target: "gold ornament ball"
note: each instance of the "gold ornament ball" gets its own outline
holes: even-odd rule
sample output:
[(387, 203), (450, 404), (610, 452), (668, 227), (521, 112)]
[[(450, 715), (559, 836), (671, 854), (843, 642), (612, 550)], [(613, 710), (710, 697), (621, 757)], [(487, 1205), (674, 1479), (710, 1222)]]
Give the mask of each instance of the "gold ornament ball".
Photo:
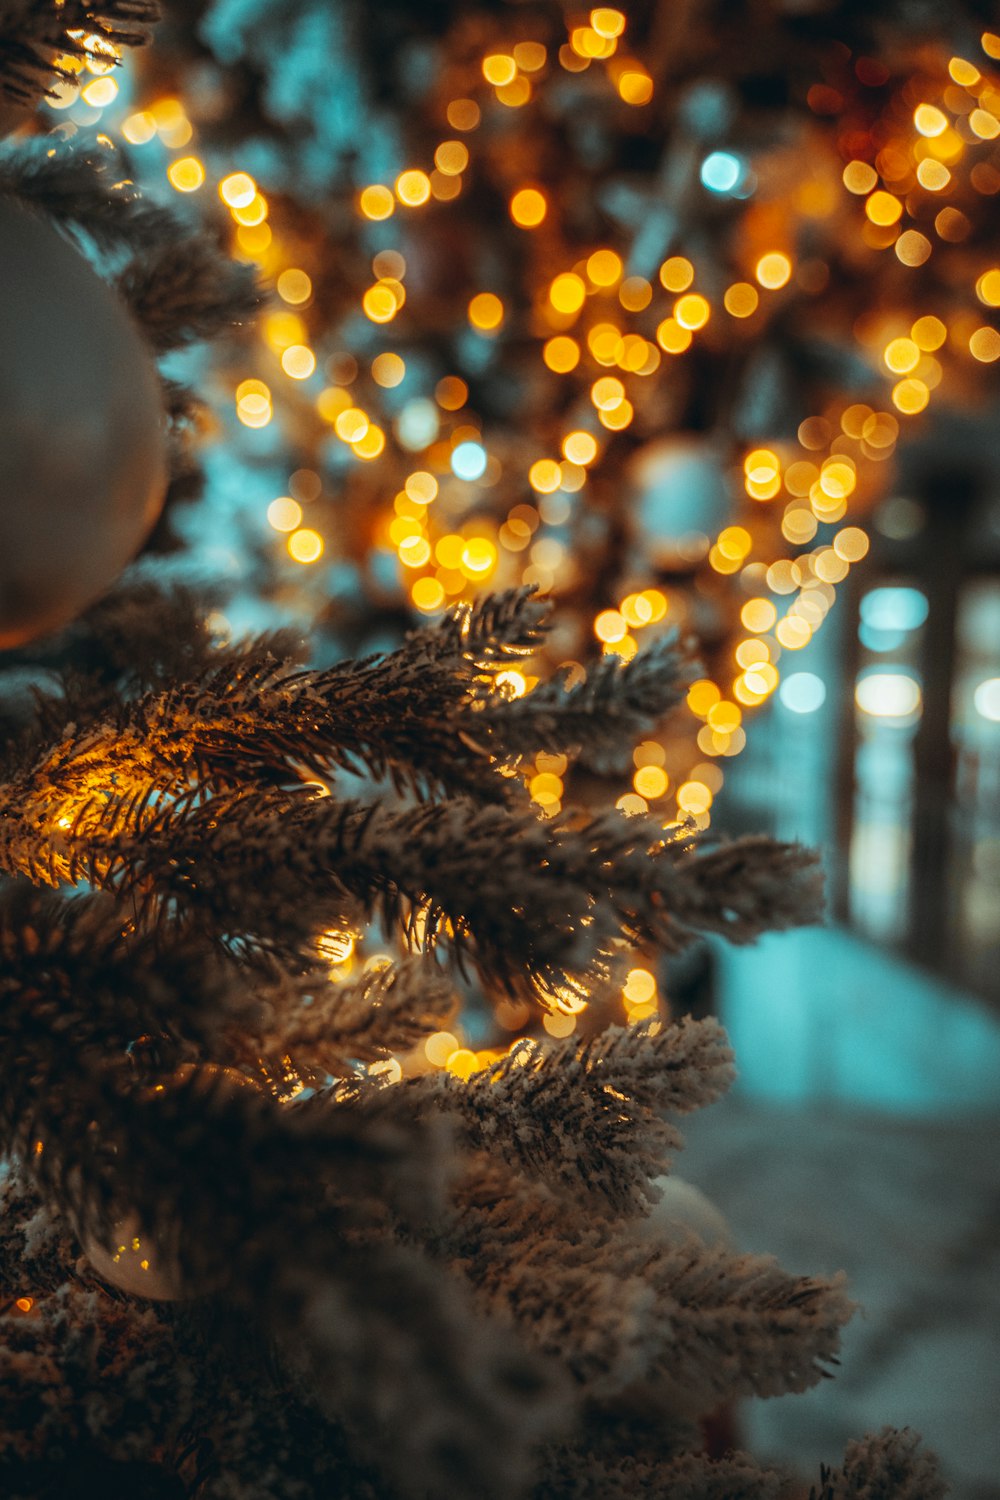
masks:
[(83, 1251), (91, 1266), (103, 1280), (130, 1294), (156, 1300), (177, 1300), (184, 1295), (179, 1269), (145, 1232), (134, 1214), (130, 1214), (113, 1224), (110, 1246), (107, 1250), (91, 1235), (82, 1236)]
[(0, 262), (5, 270), (0, 287), (0, 649), (14, 648), (64, 625), (105, 592), (139, 548), (161, 512), (167, 480), (163, 410), (152, 360), (122, 303), (82, 257), (48, 225), (8, 198), (0, 198)]

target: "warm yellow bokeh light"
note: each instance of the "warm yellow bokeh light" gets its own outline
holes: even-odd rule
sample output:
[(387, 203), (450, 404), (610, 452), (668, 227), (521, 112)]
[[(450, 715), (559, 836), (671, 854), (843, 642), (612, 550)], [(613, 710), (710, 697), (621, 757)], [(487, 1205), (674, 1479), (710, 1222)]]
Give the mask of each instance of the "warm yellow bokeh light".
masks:
[(913, 370), (919, 362), (921, 355), (920, 349), (916, 342), (910, 338), (901, 337), (891, 340), (883, 352), (883, 359), (887, 368), (894, 373), (905, 374)]
[(490, 54), (483, 59), (482, 66), (482, 72), (485, 79), (496, 87), (506, 85), (512, 82), (517, 75), (517, 65), (513, 56), (506, 54)]
[(692, 264), (685, 256), (672, 256), (663, 262), (659, 269), (659, 279), (665, 290), (672, 292), (683, 292), (689, 288), (694, 278), (694, 268)]
[(621, 73), (617, 80), (617, 86), (620, 96), (625, 103), (635, 106), (641, 106), (647, 104), (653, 96), (653, 82), (649, 74), (633, 66)]
[(557, 373), (567, 373), (576, 367), (580, 359), (580, 348), (576, 341), (566, 336), (557, 336), (548, 340), (543, 349), (543, 359), (548, 368)]
[(955, 82), (964, 87), (970, 87), (976, 84), (981, 76), (979, 69), (966, 60), (956, 56), (951, 59), (948, 66), (949, 74)]
[(411, 598), (415, 606), (423, 612), (433, 612), (443, 607), (446, 598), (444, 587), (438, 579), (428, 576), (416, 579), (411, 588)]
[(926, 103), (922, 103), (916, 107), (913, 118), (915, 128), (922, 136), (931, 138), (939, 136), (948, 128), (948, 120), (945, 114), (936, 106)]
[(780, 461), (777, 454), (772, 450), (764, 448), (749, 451), (744, 460), (744, 471), (747, 478), (757, 484), (764, 484), (780, 474)]
[(692, 815), (697, 815), (705, 812), (712, 806), (713, 796), (711, 791), (703, 782), (692, 780), (684, 783), (679, 787), (676, 796), (677, 804), (680, 809)]
[(791, 651), (801, 649), (808, 644), (813, 634), (812, 627), (803, 619), (796, 616), (789, 615), (779, 621), (775, 629), (775, 634), (780, 644)]
[(618, 403), (615, 407), (607, 409), (601, 409), (598, 414), (598, 419), (605, 428), (612, 431), (621, 431), (630, 425), (634, 415), (634, 409), (631, 403), (626, 399)]
[(528, 474), (529, 482), (536, 491), (543, 494), (553, 493), (560, 486), (561, 478), (561, 472), (560, 465), (553, 459), (540, 459), (532, 464)]
[(882, 227), (887, 227), (896, 224), (901, 217), (903, 205), (897, 197), (883, 190), (879, 190), (872, 193), (866, 201), (865, 208), (866, 215), (873, 224)]
[(292, 305), (300, 305), (308, 302), (312, 294), (312, 281), (308, 274), (300, 268), (290, 267), (281, 272), (277, 279), (276, 286), (279, 295), (283, 301)]
[(586, 288), (582, 278), (571, 272), (558, 275), (551, 284), (549, 292), (549, 299), (553, 307), (559, 312), (569, 314), (577, 312), (583, 305), (586, 295)]
[(603, 411), (610, 411), (621, 405), (625, 398), (625, 388), (621, 381), (615, 377), (605, 376), (595, 381), (591, 389), (591, 398), (595, 407)]
[(924, 410), (929, 400), (929, 390), (925, 383), (918, 379), (909, 378), (900, 381), (893, 387), (892, 399), (897, 409), (907, 415), (914, 415)]
[(857, 473), (853, 462), (847, 456), (824, 461), (817, 487), (820, 493), (811, 490), (810, 498), (814, 505), (823, 508), (822, 496), (835, 501), (844, 499), (855, 490), (857, 482)]
[(282, 367), (287, 375), (298, 380), (304, 380), (310, 377), (316, 368), (316, 361), (315, 354), (308, 346), (301, 344), (294, 344), (285, 349), (281, 356)]
[(301, 505), (294, 499), (288, 496), (281, 496), (272, 500), (268, 507), (267, 514), (268, 521), (272, 528), (281, 532), (292, 532), (301, 524), (303, 513)]
[(242, 172), (228, 174), (220, 183), (218, 191), (221, 198), (230, 208), (244, 208), (254, 201), (257, 193), (257, 185), (252, 177)]
[(969, 125), (974, 134), (981, 139), (988, 140), (996, 139), (1000, 132), (1000, 119), (990, 111), (982, 109), (974, 109), (969, 116)]
[(618, 296), (622, 307), (629, 311), (640, 311), (647, 307), (652, 299), (653, 291), (651, 284), (643, 276), (630, 276), (625, 279), (620, 286)]
[(710, 305), (704, 297), (697, 294), (689, 294), (679, 298), (674, 307), (673, 316), (676, 322), (683, 328), (694, 330), (700, 329), (708, 322), (711, 311)]
[(951, 183), (951, 172), (944, 164), (931, 158), (926, 158), (919, 163), (917, 170), (917, 178), (922, 187), (929, 191), (938, 192), (944, 190)]
[(787, 284), (791, 276), (792, 265), (788, 256), (780, 252), (769, 252), (758, 259), (755, 269), (755, 275), (759, 284), (769, 290), (779, 289)]
[(651, 765), (663, 767), (666, 760), (666, 749), (662, 743), (655, 741), (642, 741), (633, 752), (633, 762), (636, 767)]
[(171, 149), (180, 149), (192, 139), (193, 129), (182, 105), (178, 99), (168, 97), (153, 102), (150, 106), (150, 111), (156, 122), (157, 131), (163, 144)]
[(692, 332), (687, 328), (683, 327), (672, 317), (668, 317), (659, 324), (656, 331), (657, 341), (666, 353), (677, 354), (682, 353), (689, 348), (692, 342)]
[(470, 131), (478, 127), (481, 117), (481, 112), (479, 106), (473, 99), (461, 98), (449, 102), (446, 111), (446, 118), (454, 130)]
[(237, 403), (243, 403), (249, 396), (258, 396), (270, 400), (270, 388), (262, 381), (255, 378), (248, 378), (238, 384), (236, 388), (235, 396)]
[(752, 548), (752, 539), (750, 534), (745, 528), (738, 526), (731, 526), (726, 528), (720, 533), (716, 544), (724, 556), (737, 561), (742, 561)]
[(989, 326), (984, 326), (977, 329), (969, 338), (969, 349), (975, 359), (985, 363), (991, 363), (1000, 358), (1000, 332)]
[(518, 108), (527, 103), (532, 97), (532, 87), (530, 82), (526, 77), (519, 75), (508, 84), (498, 87), (496, 91), (496, 97), (499, 103), (509, 108)]
[(319, 415), (323, 420), (332, 424), (340, 414), (351, 406), (351, 399), (347, 392), (341, 387), (330, 386), (324, 389), (316, 398), (316, 408)]
[(929, 239), (919, 231), (913, 230), (906, 230), (899, 237), (894, 247), (896, 256), (904, 265), (913, 266), (920, 266), (928, 259), (932, 252), (932, 245)]
[(561, 482), (561, 488), (568, 493), (575, 493), (581, 489), (587, 481), (587, 470), (578, 464), (568, 461), (564, 461), (560, 464)]
[(167, 176), (172, 186), (179, 192), (193, 192), (200, 188), (205, 180), (205, 168), (197, 157), (189, 156), (173, 161), (167, 171)]
[(359, 206), (363, 215), (371, 220), (380, 221), (388, 218), (395, 212), (395, 201), (392, 193), (387, 187), (380, 185), (372, 185), (365, 188), (359, 196)]
[(465, 381), (456, 376), (445, 376), (437, 384), (435, 388), (435, 398), (437, 402), (444, 410), (453, 411), (460, 410), (465, 404), (468, 398), (468, 387)]
[(439, 491), (438, 480), (428, 471), (418, 470), (409, 474), (405, 482), (405, 493), (413, 501), (421, 506), (425, 506), (433, 502)]
[(445, 175), (435, 168), (430, 175), (431, 194), (438, 201), (450, 201), (459, 196), (462, 190), (462, 179), (460, 175)]
[(102, 109), (111, 104), (118, 97), (119, 85), (115, 79), (108, 77), (98, 77), (83, 88), (82, 93), (83, 100), (93, 108)]
[(450, 1032), (441, 1031), (434, 1033), (425, 1040), (424, 1047), (424, 1055), (433, 1066), (442, 1068), (446, 1065), (448, 1058), (454, 1054), (459, 1048), (458, 1038)]
[(436, 169), (446, 176), (458, 176), (465, 170), (469, 161), (469, 151), (463, 142), (456, 140), (447, 140), (440, 143), (435, 151), (434, 158)]
[(403, 566), (413, 569), (422, 567), (431, 559), (431, 544), (424, 536), (415, 535), (402, 539), (397, 547), (399, 559)]
[(242, 252), (252, 258), (260, 258), (267, 249), (273, 239), (270, 223), (240, 223), (235, 232), (235, 238)]
[(740, 642), (734, 653), (735, 658), (739, 665), (745, 669), (759, 665), (769, 660), (770, 656), (770, 647), (764, 640), (748, 638)]
[(941, 319), (933, 315), (924, 315), (917, 319), (911, 327), (911, 337), (920, 350), (926, 352), (934, 351), (942, 346), (947, 336), (947, 327)]
[(400, 356), (392, 352), (385, 352), (375, 357), (372, 363), (372, 375), (377, 384), (385, 388), (393, 388), (399, 385), (405, 376), (406, 369), (405, 363)]
[(427, 202), (431, 194), (430, 178), (423, 171), (413, 169), (402, 172), (396, 179), (395, 189), (398, 199), (407, 206), (416, 207)]
[(392, 288), (384, 280), (366, 289), (362, 299), (362, 306), (365, 314), (373, 323), (387, 323), (394, 318), (399, 308), (399, 302)]
[(624, 32), (626, 24), (625, 14), (614, 8), (599, 7), (591, 10), (589, 19), (592, 29), (600, 36), (606, 38), (617, 38)]
[(871, 192), (877, 186), (878, 176), (874, 169), (869, 164), (859, 160), (851, 160), (843, 170), (842, 179), (846, 188), (853, 194), (864, 196)]
[(738, 706), (724, 700), (720, 700), (709, 708), (707, 714), (707, 719), (712, 728), (721, 733), (730, 733), (740, 726), (742, 719), (742, 713)]
[(524, 228), (535, 228), (544, 221), (547, 210), (547, 201), (545, 195), (538, 189), (529, 187), (520, 190), (514, 194), (510, 202), (510, 215), (515, 224)]
[(746, 629), (758, 634), (764, 633), (772, 628), (775, 623), (777, 616), (776, 608), (771, 601), (761, 597), (748, 600), (741, 609), (741, 620)]
[(316, 561), (322, 556), (324, 549), (323, 539), (317, 532), (309, 528), (305, 528), (292, 533), (287, 542), (287, 548), (292, 558), (301, 563), (311, 563)]
[(867, 554), (870, 545), (868, 537), (860, 527), (844, 527), (834, 538), (833, 546), (836, 554), (846, 562), (851, 563), (859, 561)]
[(495, 566), (497, 559), (497, 550), (492, 541), (484, 537), (471, 537), (463, 547), (460, 565), (465, 572), (478, 577), (488, 572)]
[(606, 643), (615, 643), (624, 639), (628, 631), (627, 623), (623, 615), (617, 610), (608, 609), (599, 613), (594, 622), (594, 633), (599, 640)]
[(759, 295), (755, 287), (746, 282), (737, 282), (728, 287), (724, 295), (724, 306), (731, 316), (742, 318), (750, 317), (756, 311), (759, 304)]
[(536, 72), (544, 67), (547, 59), (547, 50), (544, 44), (534, 41), (524, 41), (515, 45), (513, 49), (513, 55), (516, 65), (522, 72), (529, 73)]
[(641, 1004), (649, 1001), (655, 996), (657, 989), (657, 982), (653, 973), (646, 969), (637, 967), (630, 970), (627, 975), (623, 988), (623, 992), (634, 1004)]
[(363, 435), (352, 443), (352, 449), (356, 456), (366, 461), (370, 461), (378, 457), (384, 449), (386, 440), (384, 431), (375, 424), (371, 423)]
[(360, 440), (368, 430), (370, 425), (369, 418), (359, 407), (348, 407), (337, 415), (334, 422), (334, 427), (337, 434), (344, 442), (354, 443)]
[(468, 315), (470, 324), (480, 332), (492, 332), (499, 329), (504, 319), (504, 307), (500, 298), (491, 292), (482, 292), (473, 297), (469, 304)]
[(231, 209), (232, 216), (241, 226), (252, 227), (259, 225), (268, 217), (268, 205), (266, 200), (258, 191), (248, 206)]
[(687, 705), (696, 716), (706, 718), (713, 707), (720, 702), (721, 694), (715, 683), (707, 679), (700, 679), (691, 685), (686, 696)]
[(623, 340), (621, 332), (614, 324), (603, 322), (594, 325), (587, 334), (587, 344), (594, 359), (602, 365), (609, 366), (616, 363), (623, 348)]
[(599, 249), (591, 254), (586, 263), (587, 276), (594, 285), (606, 288), (616, 285), (622, 276), (623, 266), (621, 259), (615, 252), (609, 249)]
[(261, 428), (269, 424), (273, 415), (272, 405), (268, 395), (255, 392), (250, 392), (237, 401), (237, 416), (241, 423), (250, 428)]
[(1000, 307), (1000, 268), (990, 268), (979, 276), (976, 283), (976, 293), (978, 298), (984, 305), (992, 307)]
[(279, 353), (294, 344), (304, 343), (307, 333), (305, 323), (297, 314), (284, 310), (277, 310), (266, 315), (263, 326), (263, 334), (270, 348), (275, 352)]
[(585, 466), (594, 461), (598, 451), (597, 442), (593, 435), (583, 430), (577, 430), (568, 434), (563, 441), (562, 450), (564, 457), (574, 464)]
[(645, 765), (636, 770), (633, 777), (633, 787), (638, 794), (651, 801), (656, 800), (666, 794), (669, 786), (669, 779), (667, 774), (661, 767), (654, 765)]
[(650, 601), (641, 594), (632, 593), (625, 596), (620, 605), (620, 611), (623, 617), (631, 628), (641, 628), (652, 622), (653, 612)]
[(131, 144), (138, 145), (148, 143), (156, 134), (156, 119), (150, 112), (140, 111), (129, 116), (122, 125), (122, 134)]

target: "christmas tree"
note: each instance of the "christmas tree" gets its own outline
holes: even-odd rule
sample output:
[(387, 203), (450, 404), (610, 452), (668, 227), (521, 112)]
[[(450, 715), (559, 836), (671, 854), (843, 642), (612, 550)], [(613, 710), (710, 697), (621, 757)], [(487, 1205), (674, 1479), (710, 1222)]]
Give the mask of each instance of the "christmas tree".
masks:
[[(738, 942), (818, 917), (821, 893), (812, 855), (759, 837), (703, 846), (693, 825), (634, 810), (539, 807), (531, 774), (540, 754), (598, 769), (616, 764), (702, 681), (683, 632), (529, 683), (517, 664), (542, 663), (550, 607), (528, 583), (453, 606), (382, 654), (316, 666), (291, 631), (227, 644), (202, 600), (144, 578), (106, 590), (143, 539), (165, 546), (169, 520), (191, 487), (195, 398), (153, 360), (246, 321), (259, 300), (252, 278), (207, 234), (137, 194), (106, 153), (30, 135), (4, 151), (0, 232), (13, 293), (4, 309), (1, 625), (5, 659), (0, 807), (3, 1182), (1, 1477), (10, 1496), (140, 1492), (212, 1497), (407, 1496), (784, 1496), (795, 1483), (738, 1452), (706, 1452), (702, 1420), (732, 1399), (807, 1389), (831, 1371), (850, 1304), (840, 1278), (803, 1278), (686, 1227), (661, 1183), (682, 1140), (673, 1120), (715, 1100), (732, 1080), (732, 1055), (715, 1020), (612, 1022), (631, 955), (675, 952), (704, 932)], [(153, 8), (132, 0), (95, 9), (70, 2), (4, 8), (0, 71), (10, 124), (77, 61), (132, 42)], [(813, 1493), (927, 1498), (943, 1493), (934, 1465), (908, 1431), (861, 1438)], [(443, 1071), (420, 1063), (465, 1004), (584, 1021), (566, 1037), (451, 1054)], [(66, 329), (90, 351), (90, 379), (60, 378)], [(363, 932), (386, 951), (347, 966)]]

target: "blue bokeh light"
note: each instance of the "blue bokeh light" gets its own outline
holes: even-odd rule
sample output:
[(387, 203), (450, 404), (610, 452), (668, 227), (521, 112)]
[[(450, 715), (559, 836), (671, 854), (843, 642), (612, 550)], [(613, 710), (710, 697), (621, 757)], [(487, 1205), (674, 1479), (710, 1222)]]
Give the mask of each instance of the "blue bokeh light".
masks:
[(802, 671), (791, 674), (783, 680), (779, 689), (779, 695), (782, 705), (787, 709), (797, 714), (809, 714), (821, 708), (827, 697), (826, 686), (822, 679), (814, 673)]
[(487, 466), (487, 453), (481, 444), (475, 441), (467, 440), (457, 445), (451, 455), (451, 465), (453, 473), (460, 479), (471, 481), (478, 479), (484, 474)]
[(928, 618), (928, 600), (920, 590), (904, 586), (888, 586), (874, 589), (867, 593), (861, 602), (860, 611), (862, 622), (876, 631), (908, 631), (918, 629)]
[(744, 165), (740, 158), (727, 151), (714, 151), (704, 159), (700, 171), (701, 180), (704, 186), (711, 191), (722, 194), (731, 192), (738, 187), (744, 173)]

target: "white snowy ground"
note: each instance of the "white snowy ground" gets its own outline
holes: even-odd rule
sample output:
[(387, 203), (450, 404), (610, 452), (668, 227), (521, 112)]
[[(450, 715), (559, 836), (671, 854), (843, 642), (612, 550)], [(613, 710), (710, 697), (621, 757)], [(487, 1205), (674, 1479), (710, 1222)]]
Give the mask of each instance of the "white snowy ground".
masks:
[[(1000, 1500), (1000, 1053), (1000, 1022), (966, 997), (931, 992), (921, 975), (898, 965), (895, 975), (882, 970), (870, 951), (842, 953), (829, 930), (804, 953), (812, 983), (795, 985), (793, 1000), (773, 962), (777, 952), (750, 951), (725, 970), (723, 1021), (730, 1029), (744, 1081), (733, 1095), (684, 1122), (688, 1146), (675, 1163), (679, 1174), (702, 1189), (725, 1214), (742, 1249), (775, 1254), (786, 1269), (804, 1274), (846, 1270), (859, 1311), (845, 1332), (840, 1373), (805, 1395), (748, 1403), (741, 1414), (746, 1445), (759, 1457), (780, 1458), (814, 1481), (820, 1461), (837, 1461), (847, 1440), (887, 1424), (916, 1428), (939, 1454), (956, 1500)], [(787, 1050), (789, 1003), (805, 1025), (798, 1067)], [(835, 1052), (843, 1059), (842, 1086), (832, 1087), (828, 1061)]]

